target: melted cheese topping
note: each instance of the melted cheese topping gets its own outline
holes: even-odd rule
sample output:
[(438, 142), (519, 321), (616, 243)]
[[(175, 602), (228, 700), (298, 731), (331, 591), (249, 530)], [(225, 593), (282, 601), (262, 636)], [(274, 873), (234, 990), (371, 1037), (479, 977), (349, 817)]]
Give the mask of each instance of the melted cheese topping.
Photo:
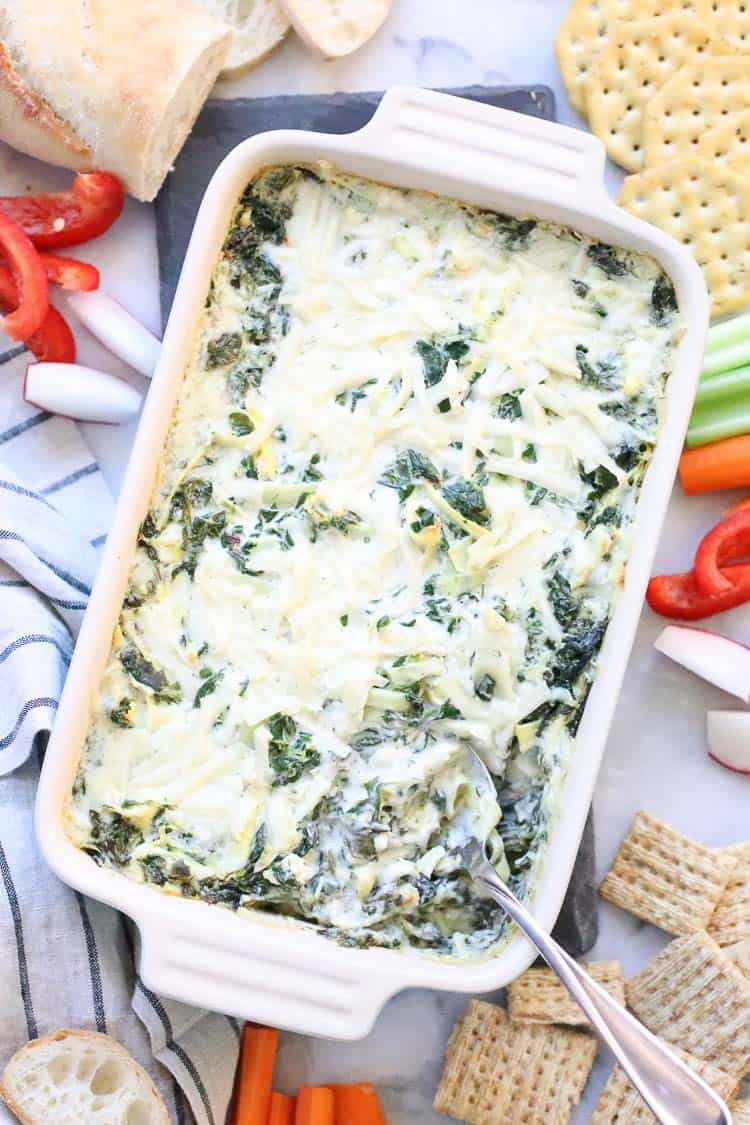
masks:
[[(323, 168), (273, 168), (249, 185), (238, 206), (218, 264), (98, 697), (70, 808), (69, 831), (96, 859), (176, 893), (301, 919), (350, 944), (410, 945), (453, 956), (475, 955), (495, 945), (503, 929), (502, 912), (472, 891), (459, 854), (469, 834), (487, 840), (498, 869), (522, 892), (536, 869), (628, 553), (628, 527), (658, 428), (659, 408), (680, 326), (673, 289), (652, 260), (594, 243), (563, 227), (498, 215), (427, 194), (385, 187)], [(477, 749), (496, 777), (497, 795), (482, 794), (467, 778), (466, 746)]]

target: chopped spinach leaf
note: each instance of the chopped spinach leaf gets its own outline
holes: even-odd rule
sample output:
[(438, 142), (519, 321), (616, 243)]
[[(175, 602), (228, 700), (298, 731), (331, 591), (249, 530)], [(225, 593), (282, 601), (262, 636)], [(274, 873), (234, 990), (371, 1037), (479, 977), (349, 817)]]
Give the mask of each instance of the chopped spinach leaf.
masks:
[(619, 384), (620, 362), (617, 356), (612, 355), (604, 357), (593, 364), (588, 360), (588, 347), (582, 344), (578, 344), (575, 349), (576, 359), (583, 383), (596, 386), (603, 390), (611, 390), (617, 388)]
[(229, 419), (230, 427), (234, 435), (239, 436), (245, 436), (251, 434), (255, 428), (253, 423), (246, 413), (241, 411), (230, 412)]
[(437, 517), (435, 512), (423, 506), (418, 506), (415, 514), (416, 518), (410, 523), (410, 528), (415, 534), (429, 527), (437, 526)]
[(618, 251), (615, 247), (599, 243), (592, 243), (587, 248), (586, 253), (588, 258), (609, 278), (625, 276), (632, 271), (625, 251)]
[(483, 489), (473, 483), (462, 478), (458, 478), (446, 484), (442, 489), (443, 495), (448, 504), (466, 519), (483, 526), (489, 524), (490, 514), (486, 504)]
[(658, 326), (663, 326), (667, 325), (678, 308), (676, 293), (673, 284), (665, 274), (661, 274), (654, 283), (651, 295), (651, 321)]
[(273, 782), (274, 787), (291, 784), (296, 781), (309, 769), (320, 764), (321, 756), (312, 744), (312, 737), (310, 733), (299, 730), (296, 722), (291, 716), (277, 712), (268, 719), (267, 723), (271, 736), (269, 747), (269, 761), (276, 776)]
[(537, 225), (536, 219), (522, 219), (508, 215), (499, 213), (494, 216), (496, 225), (502, 236), (504, 245), (508, 250), (515, 251), (527, 248), (530, 235)]
[(556, 571), (549, 579), (547, 585), (547, 595), (555, 617), (564, 630), (569, 628), (575, 620), (579, 611), (579, 603), (573, 594), (569, 580), (562, 572)]
[(607, 619), (596, 621), (582, 621), (577, 624), (575, 631), (571, 631), (556, 650), (553, 665), (547, 674), (551, 685), (571, 690), (574, 685), (601, 647), (607, 625)]
[(132, 727), (133, 723), (132, 710), (132, 702), (129, 697), (125, 696), (120, 699), (117, 706), (110, 711), (110, 720), (116, 725), (125, 728)]
[(507, 420), (513, 420), (519, 418), (522, 413), (522, 409), (520, 401), (520, 391), (511, 391), (503, 394), (498, 401), (497, 406), (496, 413), (498, 417)]
[(239, 359), (242, 348), (242, 337), (237, 331), (230, 333), (223, 333), (208, 342), (206, 353), (206, 365), (208, 369), (212, 369), (234, 363)]
[(194, 708), (199, 708), (204, 698), (214, 692), (223, 678), (223, 670), (213, 671), (206, 667), (200, 669), (199, 676), (202, 682), (195, 695), (193, 705)]
[(360, 402), (367, 397), (367, 389), (377, 383), (377, 379), (373, 378), (349, 390), (340, 392), (335, 396), (336, 403), (343, 406), (348, 404), (350, 412), (353, 413)]
[(254, 458), (248, 454), (243, 457), (240, 463), (246, 477), (250, 479), (258, 479), (258, 473)]
[(99, 864), (107, 861), (121, 868), (129, 863), (133, 848), (143, 841), (143, 832), (116, 810), (109, 810), (104, 814), (92, 809), (89, 814), (90, 820), (90, 836), (92, 843), (84, 849)]
[(474, 691), (477, 697), (484, 701), (490, 701), (494, 696), (496, 685), (495, 679), (489, 674), (484, 674), (475, 682)]
[(130, 644), (120, 651), (120, 660), (125, 670), (133, 680), (154, 693), (155, 699), (159, 702), (171, 703), (180, 701), (182, 697), (182, 692), (179, 684), (169, 682), (164, 672), (153, 665), (134, 645)]
[(399, 454), (393, 465), (385, 471), (380, 479), (381, 484), (398, 491), (400, 501), (405, 501), (411, 494), (418, 479), (425, 479), (435, 484), (440, 483), (440, 476), (434, 464), (423, 454), (413, 449), (409, 449)]
[(416, 348), (422, 360), (426, 387), (432, 387), (442, 380), (446, 372), (448, 363), (452, 360), (459, 364), (469, 351), (469, 343), (460, 337), (445, 340), (417, 340)]
[(320, 455), (316, 453), (312, 455), (307, 465), (303, 471), (301, 479), (305, 482), (315, 482), (323, 479), (323, 473), (317, 467), (320, 462)]

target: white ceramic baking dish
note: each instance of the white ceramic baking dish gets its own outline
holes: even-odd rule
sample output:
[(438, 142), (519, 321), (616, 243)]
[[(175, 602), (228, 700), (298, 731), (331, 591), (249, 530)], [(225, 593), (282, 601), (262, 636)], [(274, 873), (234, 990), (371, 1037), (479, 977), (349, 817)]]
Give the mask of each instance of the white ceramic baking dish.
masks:
[(607, 633), (595, 686), (590, 694), (555, 824), (534, 894), (533, 907), (542, 925), (552, 928), (567, 887), (643, 600), (644, 592), (673, 481), (699, 373), (708, 318), (706, 292), (700, 271), (690, 255), (668, 236), (619, 210), (607, 197), (603, 184), (605, 153), (601, 142), (586, 133), (434, 92), (399, 87), (388, 92), (371, 122), (356, 134), (336, 136), (290, 131), (266, 133), (243, 142), (228, 155), (213, 177), (200, 208), (110, 536), (68, 677), (43, 769), (37, 804), (37, 834), (47, 861), (61, 879), (85, 893), (119, 908), (134, 920), (141, 934), (140, 972), (146, 985), (163, 994), (225, 1013), (327, 1037), (353, 1039), (366, 1035), (386, 999), (407, 986), (482, 993), (506, 985), (529, 965), (535, 955), (523, 938), (514, 937), (482, 963), (449, 963), (412, 952), (344, 949), (306, 927), (272, 920), (259, 913), (237, 915), (219, 906), (171, 897), (149, 885), (137, 885), (112, 870), (99, 867), (65, 837), (63, 814), (89, 721), (90, 709), (108, 654), (134, 552), (137, 530), (146, 510), (183, 372), (187, 365), (212, 272), (236, 200), (249, 179), (262, 167), (277, 163), (328, 160), (347, 171), (395, 185), (426, 189), (504, 212), (554, 220), (602, 240), (652, 254), (673, 280), (687, 329), (669, 385), (667, 416), (640, 499), (625, 586)]

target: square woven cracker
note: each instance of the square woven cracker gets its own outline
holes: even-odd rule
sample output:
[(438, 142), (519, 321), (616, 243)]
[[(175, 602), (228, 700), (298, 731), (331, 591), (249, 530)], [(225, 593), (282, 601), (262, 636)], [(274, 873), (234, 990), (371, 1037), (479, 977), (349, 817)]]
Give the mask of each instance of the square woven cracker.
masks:
[(750, 938), (733, 945), (724, 947), (723, 950), (734, 964), (735, 964), (746, 977), (750, 978)]
[(733, 1125), (750, 1125), (750, 1097), (738, 1100), (731, 1107)]
[(641, 810), (636, 816), (600, 888), (601, 897), (674, 935), (684, 934), (705, 928), (721, 897), (736, 861), (721, 850), (696, 843), (665, 823)]
[(649, 100), (644, 114), (643, 137), (647, 167), (656, 166), (678, 157), (694, 153), (703, 135), (729, 115), (745, 111), (750, 103), (750, 67), (747, 55), (737, 54), (720, 55), (704, 53), (701, 59), (681, 67)]
[(709, 921), (707, 928), (712, 937), (722, 946), (733, 945), (750, 937), (750, 843), (744, 843), (723, 849), (724, 853), (735, 860), (735, 866), (731, 873), (723, 894)]
[(732, 1075), (742, 1076), (750, 1070), (750, 982), (717, 944), (704, 931), (674, 940), (642, 971), (626, 983), (628, 1006), (651, 1031), (699, 1058), (711, 1062)]
[(434, 1101), (434, 1109), (471, 1125), (565, 1125), (579, 1101), (594, 1061), (597, 1041), (587, 1033), (558, 1027), (512, 1023), (504, 1010), (488, 1003), (472, 1000), (460, 1023), (458, 1033), (451, 1037), (445, 1068)]
[[(615, 1065), (597, 1103), (590, 1120), (590, 1125), (653, 1125), (658, 1120), (648, 1108), (619, 1065)], [(677, 1054), (724, 1100), (731, 1098), (739, 1086), (739, 1081), (712, 1064), (696, 1058), (678, 1049)]]
[(709, 51), (712, 37), (712, 25), (678, 9), (656, 19), (620, 22), (609, 35), (609, 41), (590, 69), (585, 82), (586, 107), (592, 131), (603, 141), (611, 158), (630, 171), (637, 171), (644, 166), (644, 122), (646, 107), (655, 94), (692, 58)]
[(740, 113), (735, 113), (722, 117), (719, 124), (709, 129), (695, 147), (696, 155), (705, 160), (716, 163), (744, 176), (750, 176), (750, 109)]
[[(588, 1026), (588, 1020), (553, 971), (547, 968), (533, 968), (521, 975), (508, 987), (508, 1010), (511, 1020), (516, 1021), (549, 1024), (565, 1024), (575, 1026)], [(601, 961), (584, 965), (591, 977), (601, 985), (624, 1006), (625, 1002), (625, 987), (621, 963), (615, 961)]]
[(711, 301), (711, 315), (716, 316), (750, 304), (750, 180), (726, 168), (691, 157), (671, 161), (625, 179), (618, 202), (625, 210), (657, 226), (690, 247), (704, 274)]

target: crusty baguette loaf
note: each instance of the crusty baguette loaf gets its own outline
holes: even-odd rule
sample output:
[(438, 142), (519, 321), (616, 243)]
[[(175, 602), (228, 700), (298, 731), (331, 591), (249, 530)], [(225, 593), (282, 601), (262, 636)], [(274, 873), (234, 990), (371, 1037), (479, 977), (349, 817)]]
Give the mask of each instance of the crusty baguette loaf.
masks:
[(391, 8), (391, 0), (281, 0), (282, 6), (298, 35), (311, 47), (325, 56), (331, 58), (344, 56), (358, 49), (374, 35), (386, 18)]
[(169, 1125), (169, 1116), (163, 1101), (148, 1075), (119, 1043), (104, 1034), (71, 1030), (60, 1030), (47, 1036), (32, 1041), (18, 1051), (7, 1065), (0, 1084), (0, 1093), (9, 1107), (24, 1125)]
[(198, 0), (202, 5), (218, 19), (230, 26), (234, 33), (233, 40), (222, 69), (222, 76), (229, 78), (236, 77), (259, 62), (283, 40), (290, 28), (290, 23), (277, 0)]
[(29, 154), (73, 168), (100, 168), (119, 175), (130, 193), (143, 200), (153, 199), (184, 141), (227, 56), (232, 38), (231, 30), (191, 0), (0, 0), (0, 139)]

